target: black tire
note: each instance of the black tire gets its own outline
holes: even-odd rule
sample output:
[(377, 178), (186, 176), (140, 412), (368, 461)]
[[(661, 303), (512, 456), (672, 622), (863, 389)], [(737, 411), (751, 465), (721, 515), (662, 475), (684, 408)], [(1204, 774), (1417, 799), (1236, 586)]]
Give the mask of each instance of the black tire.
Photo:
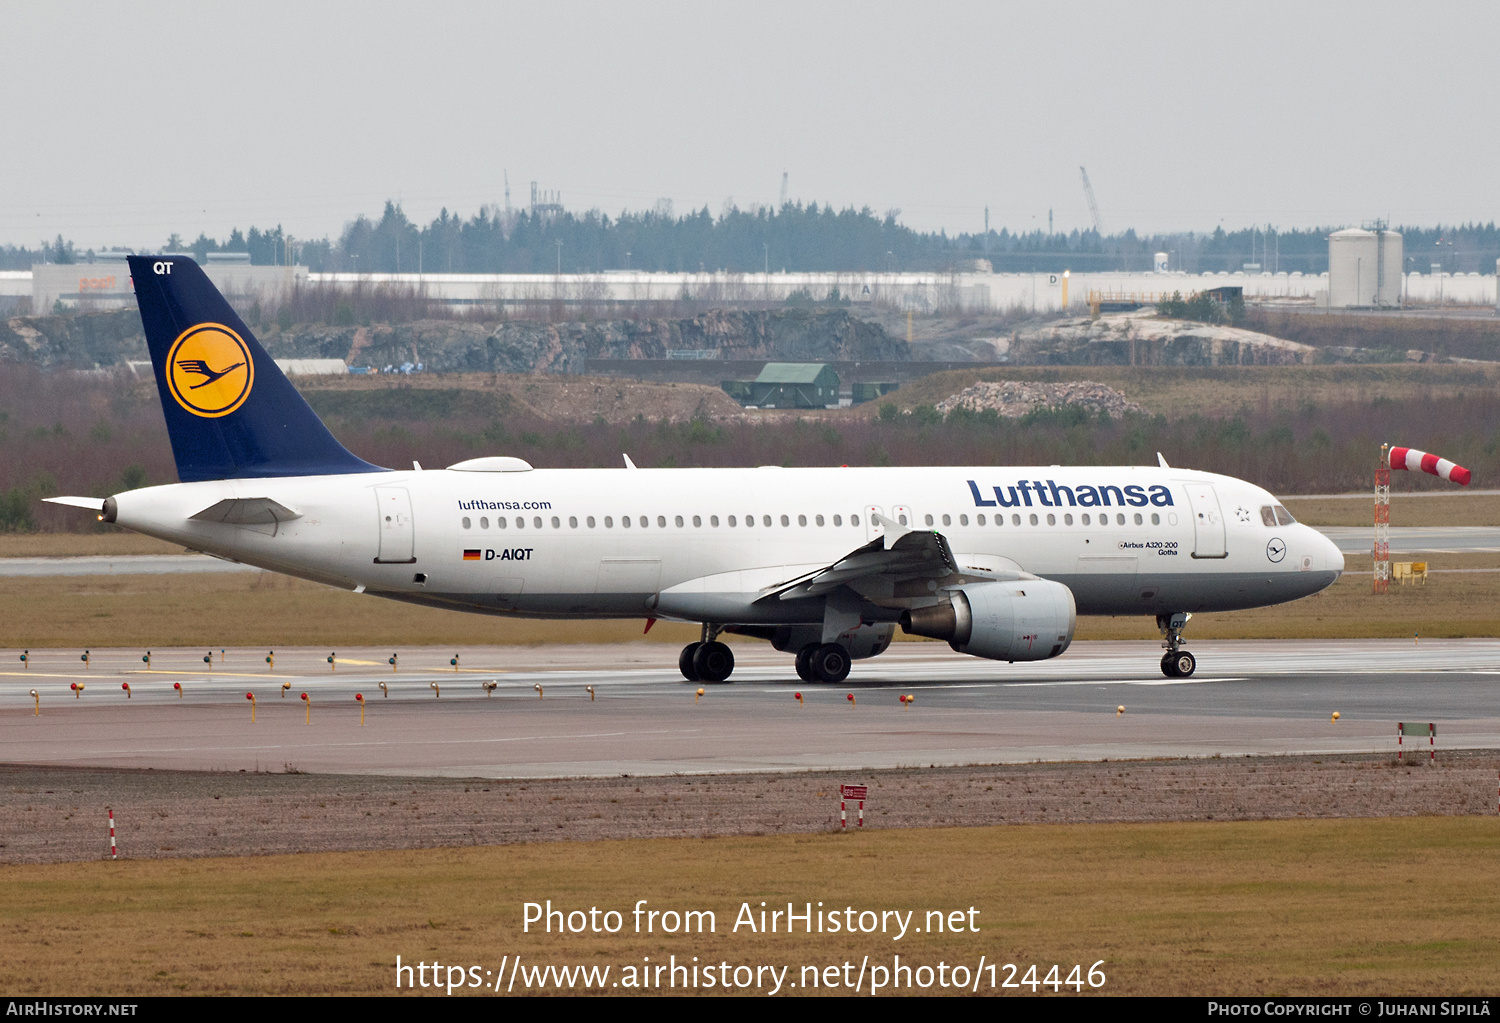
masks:
[(810, 670), (818, 681), (829, 684), (836, 684), (843, 681), (849, 674), (852, 663), (848, 651), (838, 643), (829, 643), (818, 646), (810, 659)]
[(1196, 659), (1189, 651), (1181, 650), (1174, 655), (1174, 677), (1183, 678), (1191, 677), (1196, 669)]
[(1168, 652), (1162, 656), (1160, 667), (1163, 675), (1170, 678), (1177, 677), (1175, 671), (1175, 654)]
[(694, 667), (694, 659), (698, 650), (703, 644), (695, 642), (685, 646), (680, 653), (678, 665), (680, 671), (686, 680), (692, 682), (700, 680)]
[(795, 660), (795, 667), (798, 677), (802, 680), (810, 683), (816, 681), (811, 669), (811, 660), (818, 648), (818, 644), (808, 644), (798, 651)]
[(734, 669), (734, 658), (731, 649), (724, 643), (712, 642), (700, 645), (693, 657), (693, 668), (699, 681), (714, 683), (722, 682), (728, 679)]

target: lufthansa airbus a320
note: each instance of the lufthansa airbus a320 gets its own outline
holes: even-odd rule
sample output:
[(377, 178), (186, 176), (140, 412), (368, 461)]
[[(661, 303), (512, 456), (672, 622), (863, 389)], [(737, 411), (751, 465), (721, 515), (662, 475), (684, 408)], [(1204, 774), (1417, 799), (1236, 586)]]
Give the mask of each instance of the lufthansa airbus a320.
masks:
[(1169, 677), (1190, 677), (1197, 666), (1181, 635), (1191, 613), (1271, 606), (1315, 593), (1336, 581), (1345, 564), (1333, 542), (1295, 520), (1269, 492), (1239, 479), (1160, 464), (1134, 467), (667, 468), (539, 469), (514, 456), (481, 457), (438, 470), (390, 470), (366, 463), (336, 441), (194, 261), (178, 257), (130, 257), (130, 266), (180, 481), (97, 498), (59, 497), (51, 501), (96, 511), (106, 521), (224, 558), (370, 595), (482, 614), (581, 620), (630, 617), (700, 623), (702, 639), (683, 648), (678, 664), (688, 680), (726, 681), (735, 664), (722, 633), (759, 637), (792, 656), (801, 679), (834, 683), (848, 676), (851, 662), (886, 651), (896, 629), (947, 641), (956, 651), (1009, 662), (1057, 658), (1072, 642), (1077, 615), (1153, 615), (1165, 638), (1160, 670)]

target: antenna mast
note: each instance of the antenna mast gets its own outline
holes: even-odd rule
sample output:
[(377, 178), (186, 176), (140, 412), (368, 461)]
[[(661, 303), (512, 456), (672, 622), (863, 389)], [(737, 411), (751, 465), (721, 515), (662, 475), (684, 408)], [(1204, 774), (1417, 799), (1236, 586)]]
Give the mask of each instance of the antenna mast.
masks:
[(1085, 167), (1080, 166), (1083, 186), (1092, 218), (1095, 231), (1102, 237), (1104, 233), (1098, 207), (1092, 187)]
[(780, 194), (780, 207), (785, 207), (788, 201), (788, 173), (785, 169), (783, 173)]

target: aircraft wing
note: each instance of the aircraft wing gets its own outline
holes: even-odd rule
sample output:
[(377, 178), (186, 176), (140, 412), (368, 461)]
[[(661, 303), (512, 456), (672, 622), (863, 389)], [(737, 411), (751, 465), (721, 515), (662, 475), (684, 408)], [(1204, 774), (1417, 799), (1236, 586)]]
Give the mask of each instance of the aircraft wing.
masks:
[(876, 516), (876, 522), (885, 529), (885, 533), (828, 566), (769, 588), (758, 600), (773, 598), (788, 600), (821, 596), (842, 586), (879, 576), (894, 584), (914, 580), (941, 580), (953, 575), (957, 572), (956, 561), (946, 538), (939, 532), (911, 530), (881, 516)]

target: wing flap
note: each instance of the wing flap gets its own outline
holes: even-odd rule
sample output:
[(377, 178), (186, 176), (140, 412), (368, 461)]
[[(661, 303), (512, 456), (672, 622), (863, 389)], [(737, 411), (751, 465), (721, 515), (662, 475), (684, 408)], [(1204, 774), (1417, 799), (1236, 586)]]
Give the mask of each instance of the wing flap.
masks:
[(946, 579), (956, 573), (955, 558), (943, 534), (933, 531), (902, 530), (892, 538), (898, 527), (890, 522), (891, 531), (852, 552), (826, 568), (771, 587), (760, 599), (775, 597), (785, 601), (823, 595), (850, 583), (876, 576), (883, 576), (897, 583), (917, 579)]

